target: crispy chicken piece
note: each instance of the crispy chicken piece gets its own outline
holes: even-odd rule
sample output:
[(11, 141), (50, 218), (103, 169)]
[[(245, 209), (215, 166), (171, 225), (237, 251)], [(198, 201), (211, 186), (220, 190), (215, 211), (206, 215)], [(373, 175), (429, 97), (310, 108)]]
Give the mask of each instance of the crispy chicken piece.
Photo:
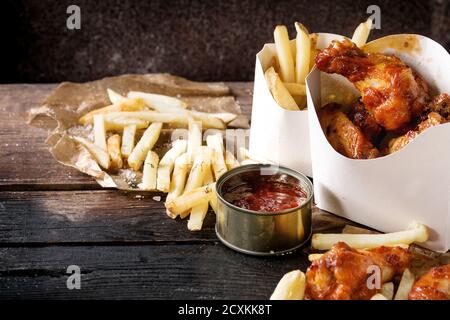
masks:
[(450, 264), (433, 268), (427, 273), (420, 278), (413, 286), (409, 294), (409, 300), (450, 300)]
[(429, 105), (429, 111), (438, 113), (444, 118), (450, 121), (450, 97), (447, 93), (443, 93), (435, 97)]
[(333, 246), (331, 250), (326, 253), (320, 258), (312, 262), (306, 273), (306, 295), (308, 299), (317, 300), (368, 300), (380, 290), (376, 288), (370, 288), (367, 284), (367, 280), (373, 273), (373, 266), (378, 266), (381, 271), (381, 282), (384, 283), (392, 280), (394, 276), (399, 275), (410, 265), (412, 256), (407, 250), (400, 247), (381, 247), (365, 250), (357, 250), (350, 247), (342, 241)]
[(323, 131), (333, 148), (338, 152), (345, 156), (355, 159), (368, 159), (377, 157), (379, 153), (377, 149), (367, 139), (358, 127), (354, 125), (343, 111), (341, 111), (341, 106), (337, 104), (333, 103), (327, 105), (319, 111), (319, 118)]
[(445, 119), (439, 114), (435, 112), (431, 112), (428, 114), (428, 118), (420, 123), (415, 130), (410, 130), (405, 134), (399, 137), (391, 139), (389, 143), (388, 153), (390, 154), (400, 150), (404, 147), (414, 139), (421, 133), (427, 129), (434, 126), (444, 123)]
[(328, 48), (321, 51), (316, 57), (317, 67), (322, 71), (329, 73), (336, 73), (344, 76), (354, 83), (356, 87), (361, 93), (364, 106), (374, 117), (376, 121), (388, 131), (398, 130), (406, 126), (412, 121), (419, 118), (423, 113), (429, 100), (428, 87), (423, 79), (397, 57), (376, 53), (366, 54), (348, 39), (341, 41), (333, 41)]
[(367, 111), (362, 102), (359, 99), (352, 107), (349, 116), (350, 120), (358, 127), (359, 127), (364, 135), (372, 144), (376, 145), (380, 141), (381, 135), (383, 131), (382, 127), (377, 123), (374, 117), (371, 113)]

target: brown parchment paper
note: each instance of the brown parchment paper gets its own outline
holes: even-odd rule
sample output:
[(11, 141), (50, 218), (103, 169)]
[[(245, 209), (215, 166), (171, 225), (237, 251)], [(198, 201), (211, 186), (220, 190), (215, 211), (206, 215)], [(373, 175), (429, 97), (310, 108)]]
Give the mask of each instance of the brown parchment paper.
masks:
[[(51, 132), (47, 139), (49, 151), (58, 162), (74, 168), (95, 178), (98, 183), (103, 187), (127, 190), (138, 190), (137, 185), (141, 179), (141, 173), (128, 169), (122, 169), (115, 172), (103, 171), (85, 148), (72, 139), (73, 136), (81, 136), (92, 140), (92, 126), (82, 126), (78, 124), (78, 119), (86, 113), (110, 104), (106, 90), (109, 88), (125, 96), (130, 91), (140, 91), (177, 97), (186, 102), (189, 109), (206, 112), (227, 112), (238, 114), (237, 118), (227, 125), (231, 128), (249, 128), (249, 119), (241, 114), (241, 110), (231, 93), (229, 87), (222, 83), (202, 83), (190, 81), (183, 78), (167, 74), (146, 74), (144, 75), (126, 75), (111, 77), (84, 83), (76, 83), (66, 82), (62, 83), (46, 98), (41, 107), (30, 110), (28, 119), (31, 124), (36, 117), (45, 116), (55, 120), (57, 125)], [(161, 157), (167, 149), (173, 128), (169, 128), (165, 126), (154, 149)], [(36, 122), (38, 126), (44, 126), (43, 122)]]

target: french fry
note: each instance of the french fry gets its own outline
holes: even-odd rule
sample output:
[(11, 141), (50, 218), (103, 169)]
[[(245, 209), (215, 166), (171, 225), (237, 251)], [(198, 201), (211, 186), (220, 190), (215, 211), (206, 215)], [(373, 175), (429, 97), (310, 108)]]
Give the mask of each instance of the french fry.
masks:
[(190, 213), (190, 217), (188, 223), (188, 230), (193, 231), (200, 231), (202, 227), (203, 221), (207, 213), (209, 205), (209, 202), (205, 202), (193, 207)]
[[(190, 213), (190, 217), (188, 223), (188, 229), (191, 231), (198, 231), (202, 229), (203, 221), (207, 213), (209, 205), (214, 199), (216, 195), (214, 187), (213, 191), (214, 195), (210, 200), (209, 203), (207, 202), (197, 206), (193, 207)], [(211, 169), (210, 165), (206, 167), (206, 172), (203, 183), (207, 185), (214, 182), (214, 178)]]
[(306, 87), (304, 84), (294, 83), (283, 83), (284, 85), (291, 95), (295, 96), (306, 96)]
[(174, 165), (176, 159), (182, 154), (186, 152), (187, 146), (187, 142), (184, 140), (178, 140), (173, 142), (172, 148), (166, 152), (166, 153), (162, 158), (159, 164), (157, 176), (157, 190), (164, 192), (169, 192), (170, 186), (170, 178)]
[(143, 100), (147, 106), (156, 111), (164, 113), (171, 112), (177, 112), (180, 110), (185, 111), (187, 104), (181, 100), (173, 97), (164, 95), (149, 93), (134, 91), (128, 92), (128, 98), (139, 98)]
[(387, 282), (389, 283), (384, 283), (381, 288), (381, 292), (380, 293), (388, 300), (392, 300), (394, 295), (394, 284), (391, 282)]
[[(189, 169), (189, 163), (187, 153), (184, 153), (178, 157), (175, 161), (174, 166), (172, 177), (170, 184), (170, 189), (168, 194), (166, 198), (166, 202), (179, 196), (183, 193), (186, 181), (186, 179)], [(165, 209), (168, 216), (174, 219), (178, 216), (169, 210)]]
[(213, 190), (215, 187), (215, 183), (213, 183), (208, 185), (194, 189), (188, 192), (186, 192), (182, 195), (166, 202), (166, 208), (175, 214), (179, 215), (184, 212), (194, 207), (202, 204), (209, 201), (214, 195)]
[(293, 97), (291, 95), (288, 90), (284, 85), (277, 73), (275, 71), (273, 67), (266, 70), (265, 75), (266, 81), (274, 99), (280, 107), (284, 108), (288, 110), (299, 110), (299, 108)]
[(127, 98), (118, 93), (113, 90), (109, 88), (107, 88), (107, 93), (111, 103), (114, 104), (118, 104), (122, 102), (126, 101)]
[(402, 244), (408, 245), (414, 242), (424, 242), (428, 240), (428, 232), (425, 225), (417, 223), (413, 223), (408, 230), (398, 232), (383, 234), (314, 234), (312, 237), (312, 247), (319, 250), (329, 250), (336, 242), (344, 242), (355, 249), (372, 248), (382, 246), (390, 246)]
[(227, 168), (224, 157), (224, 152), (223, 139), (221, 134), (208, 135), (207, 139), (207, 145), (213, 150), (212, 157), (212, 165), (214, 172), (215, 179), (218, 180), (222, 174), (224, 174), (227, 170)]
[(296, 82), (300, 84), (305, 84), (305, 79), (310, 69), (310, 64), (311, 42), (308, 31), (301, 23), (295, 22), (295, 27), (297, 32), (296, 41)]
[(151, 150), (155, 144), (159, 137), (162, 126), (162, 123), (152, 123), (146, 130), (140, 140), (135, 147), (131, 153), (128, 158), (128, 163), (131, 168), (135, 170), (139, 170), (149, 150)]
[(370, 18), (364, 22), (358, 25), (358, 27), (356, 28), (352, 37), (352, 42), (356, 44), (356, 46), (360, 48), (364, 46), (366, 43), (369, 36), (372, 25), (372, 21)]
[(105, 169), (108, 169), (110, 165), (110, 159), (108, 154), (106, 150), (99, 147), (90, 141), (84, 138), (80, 137), (73, 137), (74, 141), (75, 140), (85, 147), (94, 158), (99, 165)]
[(114, 118), (112, 119), (107, 119), (105, 120), (105, 124), (106, 130), (123, 130), (126, 126), (130, 126), (132, 125), (136, 126), (137, 129), (143, 129), (148, 127), (150, 123), (147, 121), (141, 119), (131, 118)]
[(308, 259), (311, 263), (312, 262), (319, 259), (323, 256), (323, 254), (319, 254), (318, 253), (314, 254), (310, 254), (308, 255)]
[(194, 118), (195, 119), (199, 120), (200, 119), (206, 114), (210, 116), (210, 117), (217, 118), (221, 120), (225, 123), (228, 123), (236, 119), (238, 115), (233, 113), (209, 113), (201, 112), (193, 110), (190, 110), (190, 113)]
[(204, 180), (207, 173), (207, 168), (209, 168), (211, 161), (211, 149), (206, 147), (202, 147), (198, 149), (198, 151), (191, 169), (185, 188), (185, 192), (188, 192), (198, 187), (202, 186)]
[(229, 150), (226, 150), (225, 153), (226, 164), (228, 169), (229, 170), (233, 169), (239, 166), (240, 166), (240, 164), (234, 156)]
[(415, 279), (414, 275), (411, 273), (409, 269), (405, 269), (398, 287), (397, 291), (395, 295), (394, 300), (408, 300), (409, 293), (414, 283)]
[(390, 300), (388, 299), (383, 295), (380, 293), (375, 294), (374, 296), (372, 296), (370, 300)]
[(137, 129), (136, 125), (129, 125), (124, 127), (123, 131), (121, 152), (123, 157), (128, 158), (134, 148), (135, 140), (136, 129)]
[(142, 183), (138, 185), (141, 190), (151, 191), (152, 190), (156, 190), (157, 180), (157, 174), (159, 157), (158, 156), (155, 152), (150, 150), (147, 154), (144, 164), (143, 171)]
[(123, 167), (123, 162), (121, 152), (121, 146), (120, 148), (121, 139), (120, 135), (116, 134), (114, 135), (109, 137), (107, 141), (107, 150), (111, 160), (110, 167), (115, 169), (119, 169)]
[(94, 118), (94, 123), (93, 127), (94, 135), (94, 144), (101, 148), (105, 150), (107, 150), (106, 136), (105, 124), (103, 115), (95, 115)]
[(192, 163), (194, 159), (196, 151), (202, 144), (202, 129), (200, 123), (196, 121), (192, 118), (189, 118), (188, 127), (188, 139), (187, 152), (189, 159), (190, 162)]
[[(182, 112), (162, 113), (154, 111), (146, 111), (124, 112), (112, 112), (105, 115), (105, 120), (111, 123), (115, 119), (120, 119), (127, 118), (138, 119), (147, 121), (152, 122), (156, 122), (167, 123), (180, 126), (184, 126), (188, 125), (190, 113), (184, 110)], [(224, 122), (220, 119), (206, 114), (201, 117), (202, 124), (205, 128), (224, 129), (226, 126)]]
[(304, 273), (299, 270), (295, 270), (285, 274), (279, 282), (269, 300), (303, 300), (304, 298), (306, 278)]
[(294, 57), (293, 59), (291, 48), (288, 32), (286, 26), (278, 25), (274, 31), (274, 38), (276, 50), (277, 55), (280, 66), (280, 76), (283, 82), (295, 82)]
[(203, 127), (208, 128), (225, 129), (226, 127), (226, 123), (221, 119), (212, 114), (201, 112), (190, 112), (190, 113), (195, 120), (200, 121), (201, 121)]
[(91, 111), (79, 119), (79, 123), (83, 125), (92, 124), (93, 122), (93, 116), (99, 114), (107, 114), (115, 112), (143, 111), (146, 107), (143, 101), (138, 99), (128, 99), (116, 104), (115, 104)]

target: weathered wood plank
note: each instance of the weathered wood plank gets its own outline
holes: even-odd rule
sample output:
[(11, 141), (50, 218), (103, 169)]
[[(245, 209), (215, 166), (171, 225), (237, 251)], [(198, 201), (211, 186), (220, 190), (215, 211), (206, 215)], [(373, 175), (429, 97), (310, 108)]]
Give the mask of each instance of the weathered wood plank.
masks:
[[(305, 253), (299, 252), (281, 257), (259, 258), (239, 254), (217, 243), (200, 245), (174, 245), (156, 246), (152, 245), (138, 246), (97, 246), (67, 247), (53, 246), (38, 248), (0, 248), (0, 299), (30, 298), (35, 299), (190, 299), (268, 299), (283, 274), (294, 269), (306, 270), (308, 264)], [(66, 286), (67, 276), (66, 271), (68, 266), (73, 264), (81, 267), (81, 290), (68, 290)]]
[[(55, 161), (48, 151), (45, 142), (48, 132), (44, 130), (26, 124), (26, 113), (29, 109), (40, 106), (40, 104), (56, 85), (50, 84), (46, 85), (38, 84), (34, 85), (22, 84), (15, 85), (0, 85), (0, 190), (66, 190), (89, 189), (99, 189), (98, 184), (90, 177), (81, 173), (76, 170), (62, 165)], [(228, 83), (241, 107), (244, 114), (251, 115), (251, 101), (252, 83)]]
[[(160, 193), (161, 201), (154, 200), (155, 194), (135, 193), (127, 193), (115, 190), (101, 190), (97, 191), (70, 191), (50, 192), (46, 191), (8, 192), (0, 192), (0, 244), (6, 246), (11, 245), (49, 243), (105, 243), (125, 241), (132, 242), (164, 243), (169, 242), (193, 242), (216, 241), (214, 229), (215, 217), (214, 213), (210, 212), (205, 220), (203, 230), (199, 232), (190, 232), (187, 228), (187, 220), (173, 220), (166, 216), (164, 205), (164, 196)], [(342, 227), (350, 222), (344, 219), (336, 217), (315, 208), (313, 216), (313, 225), (316, 232)]]

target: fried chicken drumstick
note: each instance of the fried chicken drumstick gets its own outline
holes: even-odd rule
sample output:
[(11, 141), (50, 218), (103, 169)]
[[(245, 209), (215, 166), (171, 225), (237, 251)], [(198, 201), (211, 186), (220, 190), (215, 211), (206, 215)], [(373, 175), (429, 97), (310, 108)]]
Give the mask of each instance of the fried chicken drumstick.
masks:
[(337, 73), (349, 79), (361, 93), (363, 103), (368, 112), (375, 118), (376, 122), (388, 131), (398, 130), (403, 128), (423, 114), (429, 101), (429, 91), (426, 82), (401, 60), (399, 58), (378, 53), (365, 53), (349, 40), (333, 41), (328, 48), (321, 51), (316, 57), (316, 64), (319, 70), (329, 73)]
[(318, 259), (313, 261), (306, 274), (306, 295), (308, 299), (317, 300), (368, 300), (379, 291), (377, 288), (370, 289), (367, 284), (368, 277), (371, 275), (370, 268), (377, 265), (381, 270), (381, 282), (384, 283), (392, 280), (394, 276), (402, 274), (405, 268), (409, 266), (412, 258), (410, 253), (407, 250), (400, 247), (378, 247), (373, 249), (363, 250), (357, 250), (350, 247), (342, 241), (333, 246), (331, 250)]
[(433, 268), (427, 273), (420, 278), (413, 286), (409, 294), (409, 300), (450, 300), (450, 264)]

